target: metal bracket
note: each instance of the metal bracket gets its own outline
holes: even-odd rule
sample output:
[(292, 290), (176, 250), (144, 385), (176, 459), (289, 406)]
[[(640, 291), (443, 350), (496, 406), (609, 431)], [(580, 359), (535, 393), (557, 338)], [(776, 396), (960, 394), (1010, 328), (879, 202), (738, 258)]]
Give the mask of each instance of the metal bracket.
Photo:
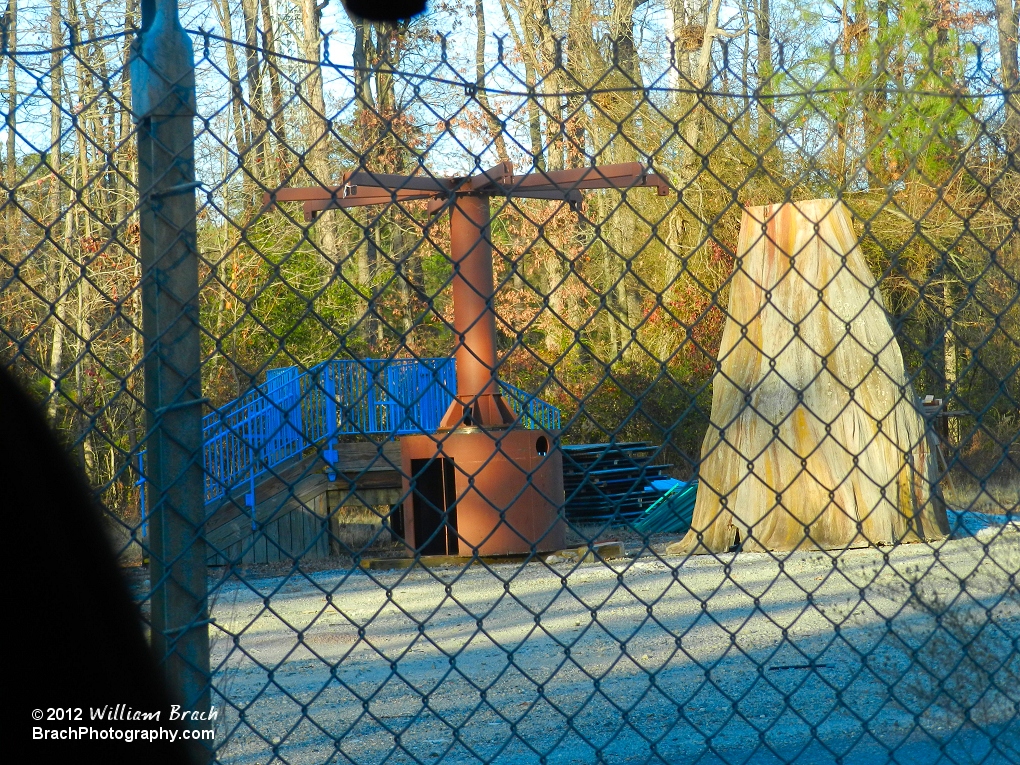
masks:
[(436, 215), (444, 211), (446, 207), (448, 207), (452, 199), (454, 199), (455, 195), (451, 195), (447, 197), (440, 197), (429, 200), (427, 204), (427, 213), (430, 217)]
[(158, 416), (174, 410), (181, 409), (196, 405), (200, 405), (205, 403), (209, 403), (210, 400), (207, 396), (202, 398), (194, 399), (188, 401), (180, 402), (163, 407), (157, 408), (153, 413)]
[(210, 624), (214, 624), (216, 621), (215, 617), (197, 621), (184, 626), (162, 631), (163, 635), (168, 636), (180, 634), (196, 628)]
[(174, 185), (164, 191), (150, 194), (150, 199), (156, 200), (187, 193), (201, 187), (203, 182), (197, 181)]

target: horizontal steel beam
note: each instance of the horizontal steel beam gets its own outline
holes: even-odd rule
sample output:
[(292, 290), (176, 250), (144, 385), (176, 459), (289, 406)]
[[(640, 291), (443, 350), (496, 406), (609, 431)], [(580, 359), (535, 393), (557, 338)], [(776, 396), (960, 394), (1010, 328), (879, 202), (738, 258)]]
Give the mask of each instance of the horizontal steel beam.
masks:
[(303, 201), (305, 218), (309, 220), (321, 211), (416, 200), (433, 199), (429, 212), (440, 210), (449, 196), (467, 194), (558, 200), (576, 204), (581, 201), (580, 190), (656, 187), (659, 196), (669, 194), (669, 186), (662, 177), (637, 162), (602, 166), (551, 171), (537, 171), (514, 177), (511, 162), (503, 162), (479, 174), (466, 178), (436, 178), (352, 171), (346, 174), (342, 185), (283, 188), (264, 195), (264, 211), (277, 202)]
[(416, 200), (434, 199), (438, 196), (434, 193), (415, 191), (390, 191), (378, 189), (371, 189), (371, 193), (360, 192), (356, 195), (338, 198), (315, 199), (304, 202), (303, 207), (305, 219), (310, 221), (320, 212), (332, 209), (345, 209), (366, 206)]
[(372, 187), (397, 191), (413, 190), (449, 194), (455, 182), (454, 179), (445, 178), (374, 173), (363, 171), (355, 171), (344, 175), (344, 185)]

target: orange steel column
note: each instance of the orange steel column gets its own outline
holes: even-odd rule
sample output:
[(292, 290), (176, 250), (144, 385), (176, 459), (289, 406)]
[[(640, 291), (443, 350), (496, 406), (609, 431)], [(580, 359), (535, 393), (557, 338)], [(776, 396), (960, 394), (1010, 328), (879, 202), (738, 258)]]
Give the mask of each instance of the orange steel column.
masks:
[(440, 431), (464, 427), (503, 427), (514, 423), (513, 414), (503, 400), (497, 379), (496, 368), (497, 363), (495, 321), (492, 300), (494, 294), (489, 201), (486, 196), (457, 195), (451, 210), (451, 257), (454, 268), (453, 293), (455, 314), (454, 327), (458, 337), (456, 360), (458, 393), (440, 423)]
[(487, 197), (458, 195), (451, 209), (451, 255), (454, 269), (453, 296), (455, 311), (455, 329), (458, 335), (456, 356), (458, 396), (468, 402), (480, 395), (499, 393), (495, 375), (496, 358), (495, 319), (491, 304), (493, 293), (493, 270), (490, 234), (490, 205)]

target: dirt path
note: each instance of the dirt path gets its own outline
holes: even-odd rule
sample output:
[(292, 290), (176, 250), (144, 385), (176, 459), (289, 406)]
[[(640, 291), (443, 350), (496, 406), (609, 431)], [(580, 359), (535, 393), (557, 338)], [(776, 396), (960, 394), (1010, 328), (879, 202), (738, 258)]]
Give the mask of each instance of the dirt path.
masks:
[[(265, 763), (277, 752), (286, 762), (467, 762), (529, 763), (647, 762), (784, 761), (799, 752), (804, 761), (883, 761), (894, 748), (911, 761), (932, 762), (942, 741), (980, 762), (992, 743), (1002, 752), (986, 762), (1020, 762), (1017, 704), (1020, 697), (1020, 600), (1015, 583), (1020, 563), (1020, 535), (1014, 527), (941, 544), (850, 550), (835, 558), (826, 553), (734, 554), (678, 559), (646, 557), (573, 567), (536, 565), (395, 572), (331, 571), (228, 583), (216, 594), (213, 662), (218, 690), (245, 713), (228, 710), (221, 721), (220, 758), (227, 763)], [(973, 704), (976, 710), (967, 726), (957, 710)], [(944, 611), (939, 628), (931, 610)]]

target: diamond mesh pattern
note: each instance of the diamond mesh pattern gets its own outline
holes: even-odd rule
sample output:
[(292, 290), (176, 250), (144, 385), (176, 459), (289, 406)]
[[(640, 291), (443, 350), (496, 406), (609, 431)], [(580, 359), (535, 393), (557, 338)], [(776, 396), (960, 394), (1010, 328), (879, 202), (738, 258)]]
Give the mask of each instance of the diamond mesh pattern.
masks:
[[(186, 628), (208, 630), (210, 702), (221, 710), (212, 757), (226, 763), (1020, 762), (1020, 532), (1018, 528), (1020, 369), (1020, 95), (987, 50), (967, 41), (989, 22), (945, 8), (941, 22), (888, 11), (870, 21), (862, 3), (832, 31), (769, 32), (767, 3), (726, 21), (717, 2), (675, 29), (622, 3), (517, 4), (467, 6), (464, 25), (441, 9), (405, 27), (361, 23), (320, 40), (318, 14), (246, 0), (186, 32), (195, 57), (194, 185), (171, 193), (194, 195), (203, 446), (167, 479), (183, 482), (189, 465), (205, 469), (204, 522), (179, 532), (208, 561), (207, 587)], [(157, 338), (143, 322), (147, 225), (174, 225), (158, 198), (140, 193), (139, 141), (146, 124), (132, 89), (133, 24), (77, 10), (40, 46), (31, 11), (4, 40), (6, 130), (0, 253), (0, 357), (36, 394), (88, 473), (143, 606), (173, 596), (178, 569), (149, 535), (153, 512), (174, 513), (151, 489), (152, 458), (143, 373)], [(537, 452), (494, 485), (484, 476), (522, 458), (498, 428), (474, 463), (455, 450), (459, 431), (438, 424), (454, 400), (478, 405), (450, 362), (467, 341), (451, 295), (458, 274), (448, 213), (470, 184), (503, 161), (513, 169), (482, 189), (491, 207), (495, 376), (514, 423)], [(526, 496), (553, 520), (532, 531), (510, 522), (516, 555), (492, 554), (498, 529), (471, 527), (473, 493), (501, 519)], [(563, 170), (637, 163), (640, 175), (605, 189), (557, 179)], [(424, 489), (428, 465), (400, 454), (419, 436), (449, 462), (446, 489)], [(558, 476), (561, 449), (603, 443), (602, 458), (575, 456), (565, 495)], [(328, 190), (314, 217), (284, 189)], [(698, 498), (662, 520), (678, 485), (694, 481)], [(502, 12), (506, 34), (486, 37), (477, 20)], [(376, 205), (347, 206), (376, 192), (389, 195)], [(532, 177), (549, 198), (523, 196)]]

